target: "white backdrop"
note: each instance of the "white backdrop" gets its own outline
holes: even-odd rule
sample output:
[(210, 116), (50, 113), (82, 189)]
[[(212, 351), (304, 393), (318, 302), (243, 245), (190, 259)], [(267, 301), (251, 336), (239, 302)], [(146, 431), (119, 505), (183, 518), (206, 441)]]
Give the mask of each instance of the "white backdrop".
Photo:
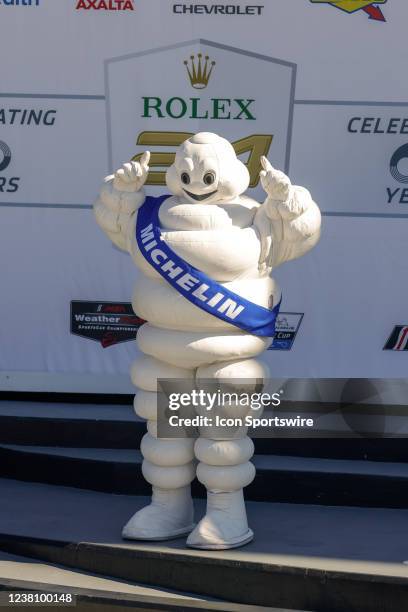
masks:
[[(131, 392), (127, 371), (137, 351), (134, 341), (104, 342), (71, 333), (71, 301), (89, 302), (88, 313), (108, 303), (129, 303), (136, 272), (129, 257), (113, 248), (94, 222), (90, 207), (104, 175), (148, 147), (154, 154), (149, 193), (163, 193), (162, 173), (183, 134), (205, 129), (214, 131), (236, 143), (256, 180), (258, 153), (267, 152), (272, 164), (288, 171), (293, 181), (309, 188), (323, 212), (322, 240), (313, 253), (274, 272), (284, 292), (283, 313), (278, 340), (267, 356), (275, 377), (407, 377), (408, 342), (386, 341), (408, 324), (408, 260), (407, 255), (408, 183), (408, 99), (406, 27), (408, 9), (404, 0), (377, 3), (347, 0), (335, 3), (306, 0), (269, 0), (262, 5), (227, 0), (178, 3), (170, 0), (82, 0), (32, 0), (30, 7), (16, 1), (0, 4), (0, 47), (3, 59), (0, 98), (0, 370), (0, 389), (32, 389), (70, 391)], [(184, 62), (200, 53), (216, 63), (205, 87), (192, 87)], [(259, 186), (252, 193), (262, 199)]]

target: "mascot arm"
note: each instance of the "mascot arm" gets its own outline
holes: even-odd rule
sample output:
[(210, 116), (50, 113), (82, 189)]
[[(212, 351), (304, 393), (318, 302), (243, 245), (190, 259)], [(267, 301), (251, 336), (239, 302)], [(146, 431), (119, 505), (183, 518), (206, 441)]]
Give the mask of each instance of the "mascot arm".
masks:
[(312, 199), (309, 191), (302, 187), (292, 185), (288, 177), (283, 173), (273, 168), (266, 158), (262, 158), (261, 162), (264, 169), (260, 174), (262, 185), (268, 195), (263, 205), (258, 211), (255, 222), (262, 237), (270, 233), (269, 247), (263, 255), (268, 268), (275, 267), (286, 261), (300, 257), (306, 253), (317, 244), (320, 236), (321, 217), (319, 209)]
[(114, 244), (122, 250), (129, 251), (129, 240), (132, 234), (137, 211), (146, 199), (143, 188), (149, 169), (148, 165), (150, 154), (146, 151), (139, 162), (127, 163), (113, 175), (106, 177), (97, 200), (94, 204), (94, 212), (97, 223)]

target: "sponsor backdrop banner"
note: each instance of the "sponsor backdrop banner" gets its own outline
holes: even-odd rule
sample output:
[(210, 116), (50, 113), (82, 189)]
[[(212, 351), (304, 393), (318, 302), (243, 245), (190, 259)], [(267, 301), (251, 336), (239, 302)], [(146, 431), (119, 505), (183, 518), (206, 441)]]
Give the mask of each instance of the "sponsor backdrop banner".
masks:
[(265, 198), (258, 179), (260, 155), (267, 155), (273, 165), (288, 172), (294, 182), (309, 188), (323, 213), (322, 240), (311, 253), (274, 271), (285, 293), (275, 339), (267, 357), (273, 377), (406, 377), (408, 362), (408, 269), (407, 246), (408, 208), (408, 97), (406, 27), (408, 8), (405, 0), (278, 0), (257, 4), (234, 0), (176, 2), (165, 0), (4, 0), (0, 1), (0, 47), (3, 59), (0, 98), (0, 255), (1, 267), (0, 388), (86, 391), (132, 391), (126, 375), (137, 351), (134, 339), (141, 321), (131, 309), (130, 300), (137, 272), (129, 257), (112, 246), (96, 225), (90, 208), (104, 176), (149, 148), (152, 153), (147, 192), (155, 196), (165, 192), (164, 175), (178, 145), (194, 131), (214, 131), (230, 140), (250, 171), (252, 196)]

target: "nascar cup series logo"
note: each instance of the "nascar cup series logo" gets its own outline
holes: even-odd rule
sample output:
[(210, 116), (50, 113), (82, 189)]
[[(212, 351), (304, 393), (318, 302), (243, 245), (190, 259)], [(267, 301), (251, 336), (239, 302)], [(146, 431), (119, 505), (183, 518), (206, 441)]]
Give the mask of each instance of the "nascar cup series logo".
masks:
[(313, 3), (318, 4), (327, 4), (339, 9), (348, 13), (354, 13), (358, 11), (364, 11), (372, 20), (385, 22), (386, 20), (382, 11), (379, 5), (384, 4), (388, 1), (386, 0), (337, 0), (333, 1), (327, 0), (309, 0)]
[(142, 151), (148, 149), (152, 152), (147, 185), (165, 186), (165, 169), (173, 163), (176, 148), (192, 134), (202, 131), (212, 131), (228, 139), (247, 166), (251, 177), (251, 187), (258, 187), (261, 155), (267, 155), (274, 165), (287, 171), (289, 162), (296, 66), (289, 62), (204, 40), (196, 40), (107, 60), (105, 68), (106, 79), (109, 163), (111, 170), (121, 165), (124, 159), (138, 159)]

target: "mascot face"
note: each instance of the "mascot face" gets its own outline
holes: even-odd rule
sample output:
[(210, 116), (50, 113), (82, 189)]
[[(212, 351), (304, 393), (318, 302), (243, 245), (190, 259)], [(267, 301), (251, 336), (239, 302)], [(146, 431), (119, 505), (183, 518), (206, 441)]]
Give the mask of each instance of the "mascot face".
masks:
[(192, 203), (199, 204), (206, 204), (224, 202), (232, 200), (245, 191), (249, 184), (249, 174), (245, 165), (238, 159), (232, 146), (228, 141), (214, 134), (203, 132), (197, 134), (184, 142), (178, 149), (174, 163), (168, 170), (166, 174), (166, 183), (172, 193)]

